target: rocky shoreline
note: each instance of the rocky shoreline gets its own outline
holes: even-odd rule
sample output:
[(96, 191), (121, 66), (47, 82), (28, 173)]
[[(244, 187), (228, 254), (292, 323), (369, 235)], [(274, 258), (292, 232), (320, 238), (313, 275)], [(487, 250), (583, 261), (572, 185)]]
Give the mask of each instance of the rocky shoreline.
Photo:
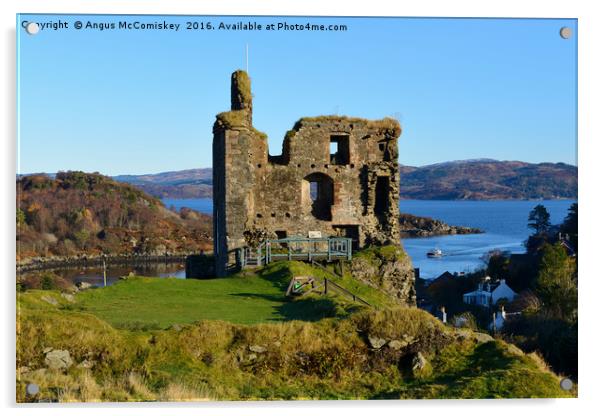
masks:
[[(17, 262), (16, 267), (17, 273), (75, 267), (95, 267), (102, 266), (103, 262), (103, 255), (79, 254), (81, 255), (65, 256), (37, 257), (27, 258)], [(161, 255), (152, 254), (147, 255), (141, 254), (132, 254), (110, 255), (104, 256), (107, 265), (123, 265), (153, 263), (172, 263), (185, 262), (188, 256), (196, 253), (168, 253)]]
[(428, 237), (442, 235), (452, 235), (475, 234), (485, 233), (481, 229), (470, 227), (449, 225), (442, 221), (427, 217), (421, 217), (410, 214), (400, 214), (399, 220), (400, 226), (400, 234), (402, 238), (411, 238)]

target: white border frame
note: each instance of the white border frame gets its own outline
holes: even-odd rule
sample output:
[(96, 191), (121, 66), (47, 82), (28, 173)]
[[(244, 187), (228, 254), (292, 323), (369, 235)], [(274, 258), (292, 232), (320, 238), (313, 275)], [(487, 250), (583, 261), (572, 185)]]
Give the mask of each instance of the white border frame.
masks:
[[(467, 0), (446, 1), (438, 0), (393, 4), (380, 0), (362, 2), (310, 0), (295, 3), (287, 0), (224, 0), (218, 1), (164, 0), (148, 0), (143, 3), (139, 0), (26, 0), (18, 1), (9, 0), (0, 3), (3, 34), (2, 51), (2, 76), (4, 96), (2, 102), (3, 129), (1, 181), (2, 187), (0, 255), (2, 260), (3, 301), (1, 308), (5, 331), (1, 347), (1, 390), (3, 407), (9, 408), (7, 414), (42, 414), (81, 415), (83, 407), (91, 415), (111, 413), (112, 416), (139, 414), (163, 416), (167, 413), (196, 414), (207, 412), (214, 414), (237, 414), (242, 411), (255, 415), (305, 415), (309, 413), (331, 413), (337, 409), (353, 414), (364, 414), (368, 412), (405, 412), (436, 413), (444, 416), (472, 412), (506, 415), (518, 411), (544, 412), (548, 414), (587, 413), (598, 407), (601, 366), (598, 351), (601, 339), (598, 306), (601, 292), (599, 265), (595, 260), (600, 244), (597, 237), (601, 234), (599, 214), (600, 187), (596, 178), (602, 176), (600, 144), (602, 137), (600, 126), (600, 76), (602, 69), (600, 63), (599, 42), (602, 37), (601, 15), (594, 7), (596, 2), (538, 1), (511, 0), (490, 2)], [(578, 18), (579, 36), (579, 112), (578, 117), (579, 147), (578, 152), (581, 249), (580, 264), (579, 312), (581, 319), (579, 335), (579, 399), (557, 400), (511, 400), (479, 401), (475, 400), (306, 402), (244, 402), (149, 404), (15, 405), (14, 355), (15, 351), (15, 257), (15, 225), (16, 117), (15, 14), (20, 13), (65, 13), (247, 15), (415, 16), (426, 17), (523, 17)]]

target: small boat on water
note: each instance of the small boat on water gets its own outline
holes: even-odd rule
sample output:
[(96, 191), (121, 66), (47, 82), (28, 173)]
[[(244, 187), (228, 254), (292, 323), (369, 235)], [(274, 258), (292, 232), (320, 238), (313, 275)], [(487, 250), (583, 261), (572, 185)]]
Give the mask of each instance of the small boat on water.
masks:
[(427, 257), (432, 258), (438, 258), (443, 256), (443, 254), (442, 250), (436, 248), (427, 252)]

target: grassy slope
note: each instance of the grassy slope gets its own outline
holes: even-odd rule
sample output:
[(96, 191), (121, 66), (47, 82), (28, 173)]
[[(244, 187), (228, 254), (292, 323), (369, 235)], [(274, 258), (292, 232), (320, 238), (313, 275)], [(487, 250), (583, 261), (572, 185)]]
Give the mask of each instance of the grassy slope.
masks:
[[(29, 381), (41, 385), (41, 397), (69, 401), (111, 400), (116, 401), (211, 399), (388, 398), (493, 397), (562, 397), (570, 395), (559, 389), (557, 377), (543, 368), (537, 361), (502, 342), (476, 343), (473, 337), (460, 336), (425, 312), (415, 309), (359, 310), (349, 316), (350, 306), (333, 298), (314, 298), (286, 303), (281, 296), (290, 275), (308, 272), (307, 266), (299, 263), (279, 263), (262, 270), (260, 274), (204, 281), (164, 279), (133, 279), (109, 288), (80, 293), (72, 303), (54, 291), (32, 291), (19, 295), (17, 366), (28, 366), (30, 371), (18, 372), (18, 401), (25, 401), (24, 387)], [(43, 349), (47, 347), (69, 350), (76, 364), (88, 359), (95, 363), (91, 370), (72, 366), (67, 372), (45, 370)], [(415, 339), (410, 349), (399, 351), (386, 347), (378, 351), (371, 351), (366, 341), (368, 335), (391, 339)], [(423, 352), (432, 369), (417, 377), (408, 372), (404, 357), (416, 350)], [(153, 325), (138, 327), (130, 323), (147, 318), (162, 328), (174, 323), (208, 319), (165, 330), (152, 330)], [(273, 322), (251, 325), (243, 325), (210, 319), (226, 317), (240, 323)], [(298, 318), (314, 321), (324, 316), (339, 316), (312, 322), (293, 321), (275, 322)], [(248, 348), (258, 344), (267, 350), (254, 355)], [(175, 309), (176, 297), (190, 307), (182, 310)], [(216, 297), (224, 301), (223, 306), (215, 306)], [(115, 327), (146, 330), (133, 331)], [(47, 302), (53, 298), (57, 305)]]
[(256, 277), (242, 278), (199, 280), (140, 278), (129, 279), (102, 290), (91, 290), (77, 295), (78, 306), (117, 327), (133, 327), (137, 325), (154, 328), (165, 328), (172, 324), (190, 323), (202, 319), (219, 319), (236, 323), (248, 324), (283, 319), (278, 311), (284, 302), (283, 294), (268, 281)]
[[(202, 280), (163, 279), (149, 278), (132, 278), (101, 290), (90, 290), (77, 295), (77, 302), (72, 308), (93, 314), (118, 328), (133, 329), (164, 329), (173, 324), (191, 323), (202, 319), (221, 320), (242, 324), (253, 324), (261, 322), (283, 321), (296, 319), (311, 321), (342, 314), (353, 306), (340, 299), (336, 301), (331, 298), (308, 296), (290, 303), (284, 295), (292, 275), (305, 275), (324, 276), (324, 272), (300, 262), (277, 262), (261, 270), (259, 274), (241, 273), (229, 278)], [(349, 278), (335, 280), (377, 306), (387, 302), (386, 295)]]

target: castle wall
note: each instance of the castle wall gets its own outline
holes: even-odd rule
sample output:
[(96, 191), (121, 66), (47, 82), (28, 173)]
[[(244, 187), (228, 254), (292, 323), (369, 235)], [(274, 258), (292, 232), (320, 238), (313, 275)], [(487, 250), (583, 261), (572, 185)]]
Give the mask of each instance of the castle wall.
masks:
[(373, 121), (357, 118), (329, 116), (300, 119), (284, 138), (282, 155), (268, 156), (267, 137), (252, 126), (252, 108), (249, 79), (243, 71), (236, 71), (232, 77), (232, 111), (219, 114), (214, 127), (214, 233), (218, 275), (224, 274), (228, 261), (227, 252), (253, 243), (262, 237), (307, 236), (309, 231), (319, 231), (324, 236), (342, 235), (353, 238), (356, 248), (368, 245), (399, 244), (398, 216), (399, 178), (397, 140), (401, 132), (398, 122), (391, 119)]

